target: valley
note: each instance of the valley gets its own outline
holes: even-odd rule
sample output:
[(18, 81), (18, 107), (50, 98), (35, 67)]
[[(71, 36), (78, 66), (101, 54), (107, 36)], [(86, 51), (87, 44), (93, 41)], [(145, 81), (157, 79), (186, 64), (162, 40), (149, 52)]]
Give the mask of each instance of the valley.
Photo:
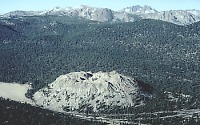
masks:
[[(0, 17), (0, 84), (1, 110), (5, 110), (4, 116), (14, 117), (9, 109), (4, 103), (10, 105), (11, 109), (21, 112), (23, 108), (28, 108), (26, 113), (38, 119), (32, 112), (36, 107), (38, 112), (43, 117), (52, 117), (55, 115), (59, 120), (52, 121), (52, 125), (71, 123), (72, 124), (80, 124), (86, 122), (85, 124), (152, 124), (163, 124), (180, 125), (199, 124), (199, 114), (200, 98), (199, 94), (200, 72), (199, 66), (200, 62), (200, 21), (199, 11), (195, 10), (170, 11), (160, 12), (148, 6), (141, 7), (141, 6), (128, 7), (119, 12), (113, 11), (109, 9), (82, 6), (78, 8), (65, 9), (57, 8), (47, 11), (18, 11), (5, 14)], [(176, 19), (166, 18), (157, 15), (176, 15)], [(7, 124), (5, 119), (0, 118), (1, 124)], [(182, 20), (178, 20), (180, 15), (187, 15)], [(32, 122), (36, 124), (42, 123), (40, 118), (39, 123)], [(24, 125), (28, 122), (24, 120)], [(44, 125), (49, 122), (45, 121)], [(193, 17), (195, 20), (189, 19)], [(44, 115), (46, 111), (48, 115)]]

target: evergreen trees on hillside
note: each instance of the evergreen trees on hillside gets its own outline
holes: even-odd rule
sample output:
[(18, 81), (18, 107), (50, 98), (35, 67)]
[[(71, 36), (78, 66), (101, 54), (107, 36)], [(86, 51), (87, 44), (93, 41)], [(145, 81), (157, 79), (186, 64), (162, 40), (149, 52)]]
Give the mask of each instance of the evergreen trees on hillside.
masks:
[(104, 125), (104, 123), (92, 122), (93, 121), (82, 120), (73, 116), (69, 114), (60, 113), (47, 110), (32, 106), (28, 104), (24, 104), (16, 102), (9, 100), (5, 100), (1, 98), (0, 99), (0, 124), (3, 125), (28, 125), (26, 124), (33, 125)]
[[(29, 93), (33, 93), (44, 86), (53, 81), (60, 75), (75, 71), (90, 71), (94, 72), (101, 71), (110, 71), (115, 70), (121, 73), (144, 81), (152, 85), (155, 89), (155, 91), (162, 90), (169, 91), (173, 93), (183, 92), (199, 99), (200, 96), (196, 96), (199, 92), (200, 73), (199, 69), (200, 47), (199, 41), (200, 35), (199, 23), (194, 24), (187, 26), (180, 26), (161, 21), (151, 20), (142, 20), (131, 23), (121, 23), (111, 24), (107, 23), (83, 22), (79, 21), (60, 17), (42, 17), (24, 17), (24, 21), (17, 19), (7, 19), (16, 25), (14, 27), (6, 26), (1, 20), (0, 22), (2, 29), (6, 29), (0, 31), (1, 40), (0, 45), (0, 81), (9, 82), (19, 82), (21, 83), (32, 82), (34, 89)], [(4, 31), (14, 35), (5, 36)], [(7, 42), (3, 41), (9, 39)], [(159, 95), (159, 91), (156, 95)]]

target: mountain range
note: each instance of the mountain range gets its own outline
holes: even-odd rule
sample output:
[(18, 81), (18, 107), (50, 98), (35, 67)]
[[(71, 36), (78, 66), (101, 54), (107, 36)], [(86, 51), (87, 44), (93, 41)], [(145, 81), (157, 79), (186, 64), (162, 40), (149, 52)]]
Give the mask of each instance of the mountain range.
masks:
[(138, 5), (124, 8), (118, 11), (114, 11), (110, 9), (106, 8), (98, 8), (82, 5), (80, 6), (75, 8), (69, 7), (64, 8), (56, 7), (50, 10), (42, 11), (15, 11), (11, 12), (1, 15), (1, 17), (5, 17), (8, 18), (12, 17), (33, 16), (42, 16), (46, 15), (65, 16), (82, 18), (95, 21), (104, 22), (131, 22), (142, 19), (153, 19), (165, 21), (180, 25), (187, 25), (196, 22), (200, 21), (200, 10), (176, 10), (162, 11), (158, 11), (154, 9), (149, 6), (143, 6), (143, 7)]

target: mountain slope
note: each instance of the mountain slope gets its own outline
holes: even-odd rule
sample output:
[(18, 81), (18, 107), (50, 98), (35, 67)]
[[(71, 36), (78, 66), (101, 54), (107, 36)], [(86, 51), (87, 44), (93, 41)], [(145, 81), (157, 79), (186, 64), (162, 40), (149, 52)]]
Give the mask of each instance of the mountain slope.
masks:
[(17, 124), (24, 125), (28, 125), (26, 124), (33, 125), (76, 125), (106, 125), (106, 123), (91, 121), (80, 119), (69, 114), (60, 113), (43, 109), (38, 107), (32, 106), (28, 104), (23, 104), (19, 102), (16, 102), (8, 100), (3, 99), (0, 97), (0, 120), (0, 124), (3, 125), (19, 125)]
[(21, 34), (17, 31), (11, 26), (2, 24), (1, 22), (0, 25), (0, 44), (3, 43), (7, 43), (19, 40), (21, 35)]

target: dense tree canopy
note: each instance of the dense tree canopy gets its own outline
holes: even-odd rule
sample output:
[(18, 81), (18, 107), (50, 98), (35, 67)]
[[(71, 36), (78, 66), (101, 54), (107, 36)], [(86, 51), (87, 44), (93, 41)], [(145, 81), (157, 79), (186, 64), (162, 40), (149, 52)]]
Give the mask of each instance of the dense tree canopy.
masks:
[[(169, 91), (175, 93), (182, 93), (189, 94), (199, 100), (199, 92), (200, 74), (199, 68), (200, 60), (200, 31), (199, 22), (186, 26), (180, 26), (166, 22), (155, 20), (142, 20), (130, 23), (101, 23), (84, 20), (73, 19), (68, 17), (57, 17), (47, 16), (39, 17), (24, 17), (21, 19), (0, 19), (0, 81), (7, 82), (19, 82), (21, 83), (32, 82), (34, 89), (31, 93), (37, 90), (56, 79), (60, 75), (75, 71), (90, 71), (94, 72), (99, 71), (110, 71), (115, 70), (121, 73), (143, 81), (150, 84), (154, 87), (154, 95), (159, 98), (153, 102), (158, 102), (158, 105), (155, 104), (151, 107), (163, 106), (165, 101), (163, 99), (162, 104), (159, 103), (164, 91)], [(184, 106), (179, 108), (192, 108)], [(197, 107), (200, 103), (195, 103)], [(192, 103), (192, 101), (183, 103)]]

